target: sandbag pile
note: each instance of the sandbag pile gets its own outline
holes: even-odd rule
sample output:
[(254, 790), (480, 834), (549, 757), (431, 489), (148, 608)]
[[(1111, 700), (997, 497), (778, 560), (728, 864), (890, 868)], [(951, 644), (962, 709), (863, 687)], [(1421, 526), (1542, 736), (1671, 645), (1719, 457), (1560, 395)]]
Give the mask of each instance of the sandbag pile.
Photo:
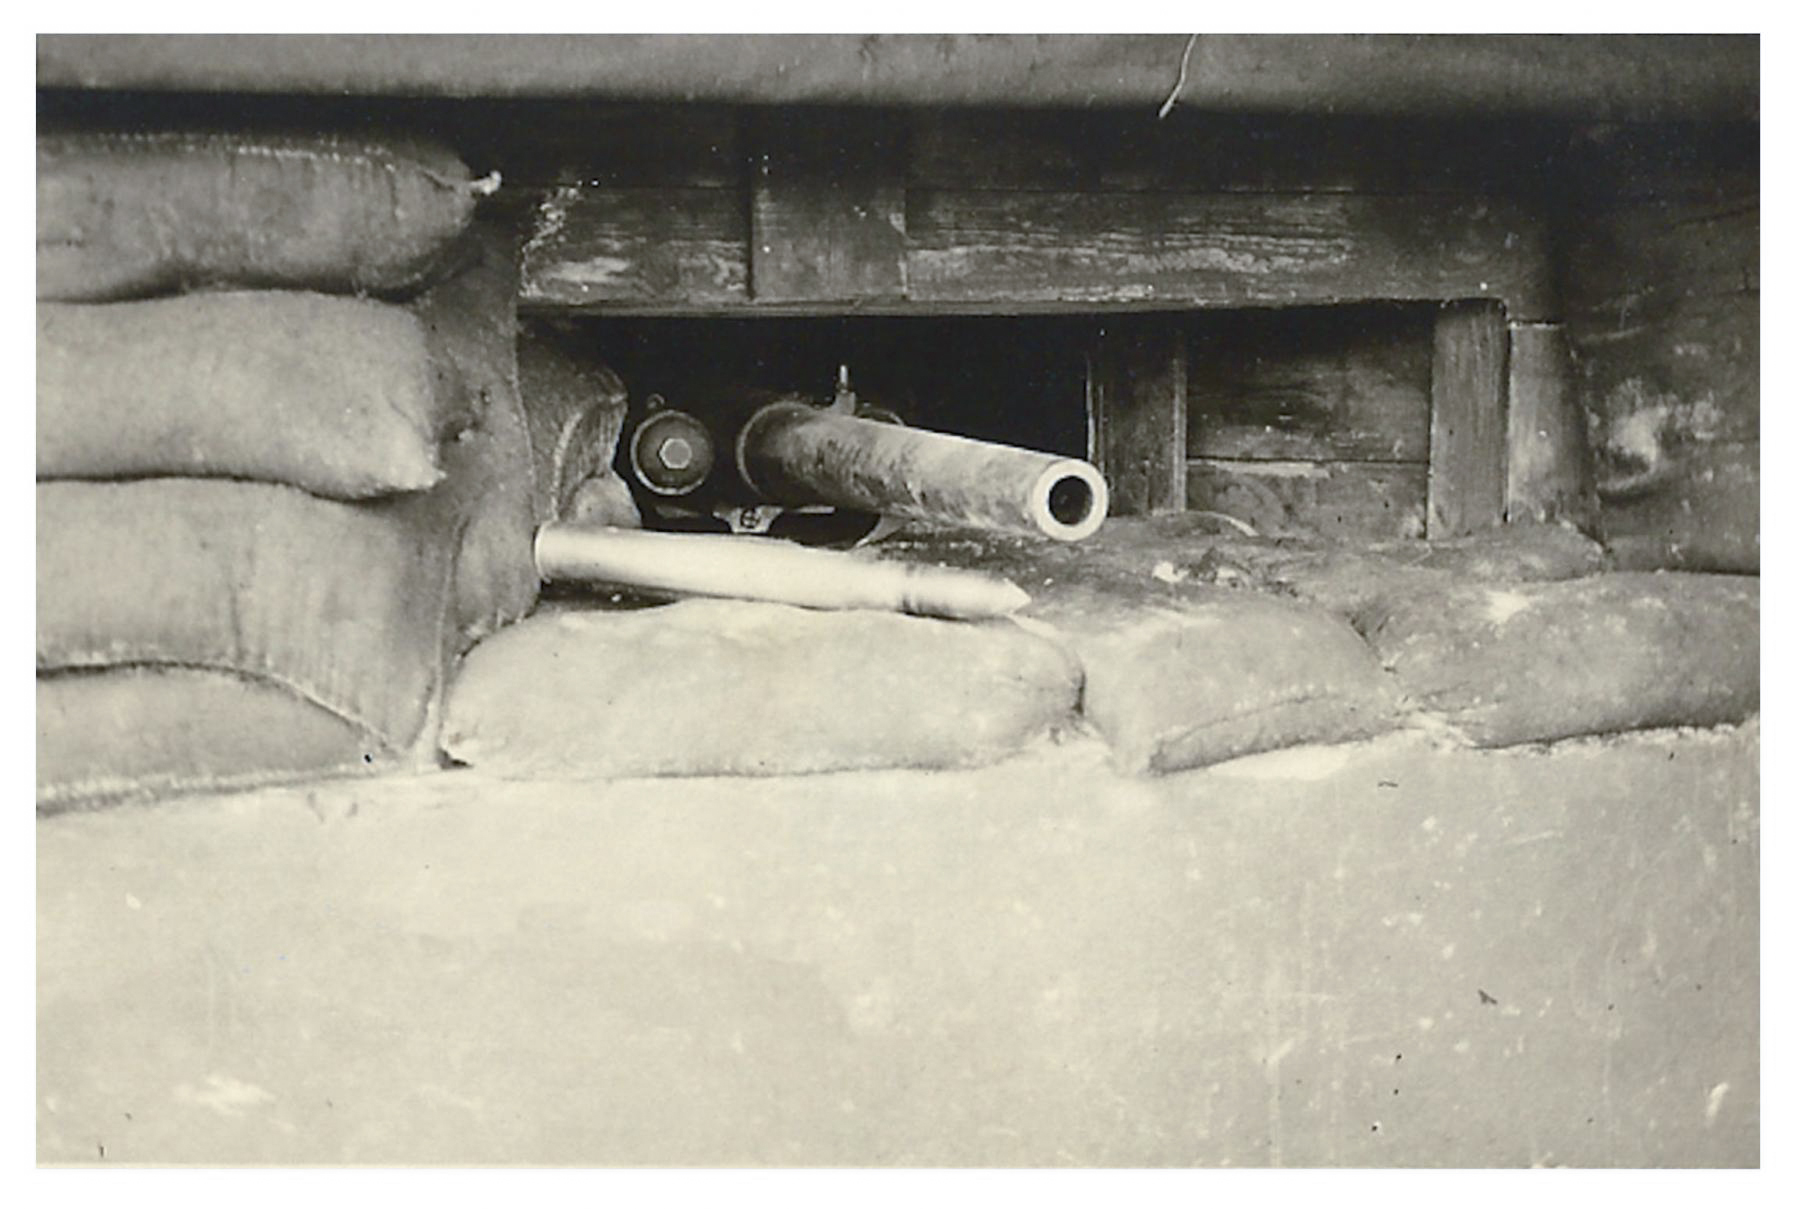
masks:
[(1370, 642), (1413, 703), (1444, 720), (1477, 746), (1498, 747), (1647, 728), (1714, 725), (1740, 721), (1760, 708), (1759, 580), (1755, 577), (1685, 573), (1611, 573), (1557, 583), (1488, 585), (1461, 583), (1430, 593), (1394, 593), (1372, 608), (1361, 623)]
[(481, 635), (530, 611), (538, 588), (529, 545), (541, 513), (515, 363), (515, 258), (509, 242), (472, 222), (480, 185), (448, 151), (399, 141), (181, 133), (44, 135), (38, 142), (37, 485), (38, 798), (41, 809), (159, 790), (219, 787), (395, 763), (435, 748), (426, 723), (449, 660)]
[(910, 530), (878, 548), (874, 556), (999, 572), (1030, 591), (1033, 602), (1015, 619), (972, 625), (864, 612), (832, 614), (751, 602), (697, 601), (655, 608), (578, 608), (539, 615), (481, 644), (468, 655), (447, 699), (443, 746), (453, 758), (499, 776), (557, 778), (684, 775), (771, 775), (877, 768), (949, 768), (994, 761), (1046, 737), (1087, 729), (1108, 744), (1114, 765), (1127, 774), (1165, 774), (1297, 745), (1340, 743), (1413, 726), (1487, 748), (1644, 729), (1738, 723), (1759, 710), (1759, 595), (1755, 578), (1677, 573), (1605, 573), (1596, 544), (1561, 526), (1526, 526), (1453, 541), (1404, 543), (1370, 550), (1221, 541), (1184, 518), (1118, 519), (1080, 546), (973, 532)]
[(443, 747), (452, 758), (501, 776), (557, 778), (693, 775), (778, 775), (884, 768), (949, 768), (981, 765), (1010, 754), (1073, 718), (1080, 684), (1079, 664), (1056, 644), (1007, 622), (960, 623), (863, 610), (832, 612), (742, 601), (694, 600), (645, 609), (545, 611), (479, 644), (463, 662), (447, 702)]

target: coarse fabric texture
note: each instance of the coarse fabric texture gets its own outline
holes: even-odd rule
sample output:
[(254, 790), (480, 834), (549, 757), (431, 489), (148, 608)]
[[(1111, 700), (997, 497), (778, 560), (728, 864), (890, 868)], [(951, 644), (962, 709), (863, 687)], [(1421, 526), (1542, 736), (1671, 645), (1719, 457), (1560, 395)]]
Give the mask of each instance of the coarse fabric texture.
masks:
[(1707, 726), (1740, 721), (1759, 709), (1759, 581), (1752, 577), (1675, 573), (1616, 573), (1553, 584), (1461, 585), (1429, 594), (1394, 593), (1364, 623), (1364, 633), (1415, 704), (1442, 716), (1477, 745), (1493, 747), (1655, 727)]
[(761, 603), (698, 600), (636, 611), (542, 613), (483, 642), (468, 654), (447, 695), (443, 748), (454, 759), (501, 776), (559, 778), (682, 775), (776, 775), (876, 768), (939, 768), (980, 765), (1003, 757), (1072, 718), (1078, 695), (1079, 669), (1059, 647), (1009, 623), (965, 624), (868, 611), (822, 612)]
[(1243, 596), (1156, 606), (1108, 606), (1089, 600), (1075, 607), (1050, 604), (1040, 612), (1079, 657), (1084, 673), (1082, 713), (1112, 747), (1114, 763), (1124, 772), (1167, 773), (1297, 744), (1338, 742), (1379, 733), (1397, 725), (1396, 695), (1362, 639), (1345, 622), (1318, 609), (1280, 600)]
[[(538, 493), (514, 360), (516, 262), (506, 234), (477, 229), (466, 240), (463, 271), (435, 286), (401, 313), (427, 350), (434, 407), (463, 426), (438, 451), (442, 480), (428, 489), (353, 501), (330, 499), (284, 484), (174, 476), (123, 481), (57, 480), (38, 484), (38, 656), (41, 683), (82, 668), (81, 684), (104, 686), (104, 669), (147, 677), (122, 690), (61, 684), (54, 691), (75, 728), (89, 709), (94, 735), (116, 728), (125, 695), (139, 713), (162, 707), (189, 720), (151, 728), (144, 742), (120, 739), (113, 757), (103, 742), (63, 744), (55, 798), (64, 804), (93, 795), (217, 788), (249, 781), (336, 772), (353, 756), (357, 766), (436, 761), (435, 718), (448, 663), (480, 636), (531, 611), (539, 587), (531, 552)], [(224, 701), (235, 693), (257, 698), (247, 709), (260, 720), (256, 743), (236, 736)], [(242, 677), (256, 692), (173, 677), (176, 667)], [(207, 755), (215, 720), (219, 755)]]
[(455, 390), (435, 389), (425, 329), (414, 313), (379, 302), (302, 292), (258, 291), (195, 294), (151, 301), (100, 305), (38, 304), (37, 311), (37, 474), (39, 478), (226, 477), (292, 484), (319, 495), (351, 499), (427, 489), (441, 478), (438, 443), (473, 418)]
[(434, 286), (411, 305), (425, 329), (439, 390), (450, 397), (449, 411), (475, 417), (439, 455), (447, 477), (433, 492), (396, 502), (396, 509), (412, 516), (420, 532), (442, 533), (456, 548), (456, 570), (450, 618), (458, 652), (486, 633), (530, 613), (540, 586), (532, 550), (541, 497), (549, 490), (537, 477), (520, 390), (516, 349), (517, 235), (496, 224), (477, 223), (463, 242), (461, 271)]
[(381, 738), (275, 684), (226, 673), (193, 668), (144, 666), (41, 675), (36, 690), (36, 794), (40, 814), (181, 790), (238, 788), (294, 776), (361, 770), (377, 766), (389, 752)]
[(1262, 585), (1289, 593), (1347, 618), (1360, 627), (1364, 617), (1392, 595), (1430, 593), (1463, 582), (1503, 583), (1564, 581), (1608, 570), (1607, 550), (1576, 529), (1558, 524), (1521, 524), (1502, 527), (1462, 538), (1380, 544), (1368, 549), (1340, 546), (1294, 551), (1245, 545), (1228, 547), (1227, 563), (1236, 558), (1258, 569)]
[(445, 534), (422, 533), (412, 518), (375, 506), (325, 500), (287, 486), (219, 480), (165, 479), (124, 483), (52, 482), (37, 484), (37, 664), (39, 671), (133, 664), (181, 665), (235, 672), (279, 683), (400, 749), (417, 737), (440, 668), (455, 549)]
[[(592, 479), (616, 482), (612, 469), (629, 401), (624, 383), (613, 370), (592, 358), (590, 334), (561, 330), (539, 323), (522, 326), (518, 343), (520, 389), (531, 439), (535, 477), (539, 487), (540, 523), (573, 517), (577, 497)], [(586, 495), (606, 490), (595, 484)]]
[(209, 286), (269, 287), (392, 294), (417, 288), (437, 267), (472, 216), (477, 194), (466, 167), (451, 152), (421, 143), (321, 135), (292, 137), (218, 132), (113, 132), (42, 135), (37, 146), (37, 295), (40, 300), (95, 301), (143, 297)]

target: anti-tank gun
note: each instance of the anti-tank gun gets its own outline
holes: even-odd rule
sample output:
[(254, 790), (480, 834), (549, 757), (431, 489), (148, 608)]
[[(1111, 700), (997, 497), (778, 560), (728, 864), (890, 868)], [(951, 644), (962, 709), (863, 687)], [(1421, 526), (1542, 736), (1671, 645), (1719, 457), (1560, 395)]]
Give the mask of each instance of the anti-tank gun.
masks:
[[(625, 437), (623, 455), (651, 529), (710, 529), (748, 535), (782, 532), (782, 521), (821, 516), (850, 520), (850, 531), (865, 543), (910, 520), (1072, 542), (1097, 531), (1107, 514), (1108, 486), (1087, 461), (908, 426), (893, 412), (859, 403), (842, 368), (835, 399), (823, 406), (793, 395), (755, 399), (690, 413), (655, 397)], [(995, 577), (803, 550), (783, 541), (688, 537), (553, 524), (540, 531), (536, 555), (544, 579), (607, 583), (659, 592), (780, 600), (815, 607), (884, 607), (960, 618), (1010, 613), (1029, 601), (1017, 587)]]
[(782, 513), (816, 513), (830, 509), (898, 522), (911, 520), (1076, 541), (1095, 533), (1107, 514), (1107, 487), (1098, 470), (1083, 460), (911, 427), (892, 411), (858, 401), (843, 369), (834, 401), (821, 407), (794, 395), (750, 399), (700, 414), (671, 407), (652, 395), (649, 412), (627, 433), (624, 455), (653, 516), (713, 516), (736, 532), (765, 532)]

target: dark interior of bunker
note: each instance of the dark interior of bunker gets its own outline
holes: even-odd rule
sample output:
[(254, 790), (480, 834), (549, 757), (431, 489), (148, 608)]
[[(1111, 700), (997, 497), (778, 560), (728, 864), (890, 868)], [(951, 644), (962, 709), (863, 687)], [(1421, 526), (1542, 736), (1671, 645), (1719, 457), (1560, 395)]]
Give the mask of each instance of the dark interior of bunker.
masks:
[[(544, 1054), (511, 1085), (453, 1007), (427, 1012), (440, 1043), (285, 1066), (265, 1056), (276, 1003), (315, 1047), (314, 986), (239, 979), (249, 1022), (169, 1049), (190, 1065), (236, 1045), (242, 1071), (139, 1063), (173, 1098), (122, 1133), (103, 1055), (136, 1044), (106, 1006), (137, 985), (50, 957), (40, 964), (40, 1160), (141, 1161), (895, 1165), (1754, 1165), (1757, 1161), (1756, 807), (1760, 709), (1759, 40), (1729, 36), (103, 36), (40, 37), (37, 87), (37, 766), (41, 946), (84, 947), (126, 899), (202, 929), (252, 887), (207, 879), (302, 815), (318, 831), (264, 870), (277, 900), (366, 895), (370, 923), (322, 966), (380, 1034), (402, 1011), (357, 989), (356, 943), (434, 994), (457, 986), (468, 946), (516, 971), (490, 1009), (573, 1013), (526, 920), (538, 895), (609, 1006), (579, 1017), (584, 1062), (623, 1064), (601, 1116)], [(1362, 914), (1318, 897), (1375, 850), (1417, 900)], [(398, 899), (340, 881), (429, 851), (467, 879)], [(332, 1070), (398, 1079), (405, 1106), (320, 1116)], [(1150, 978), (1183, 935), (1263, 996)], [(1476, 953), (1515, 975), (1512, 998), (1469, 984), (1448, 1015), (1421, 988)], [(1484, 1042), (1470, 1022), (1538, 1073), (1472, 1108)], [(1384, 1068), (1377, 1109), (1365, 1049), (1440, 1061), (1413, 1099)], [(1014, 945), (1015, 910), (1058, 918), (1042, 969)], [(1664, 858), (1677, 919), (1647, 926), (1644, 861)], [(1279, 903), (1258, 953), (1229, 941), (1242, 902)], [(1412, 972), (1374, 992), (1331, 962), (1391, 960)], [(1056, 908), (1048, 868), (1120, 890)], [(1344, 995), (1347, 1015), (1296, 1008), (1289, 993)], [(509, 853), (517, 876), (476, 876), (477, 850)], [(170, 951), (202, 964), (249, 934)], [(1618, 979), (1639, 986), (1639, 1014), (1620, 1025)], [(992, 995), (956, 975), (1002, 960)], [(629, 852), (667, 883), (630, 890)], [(1640, 1057), (1589, 1065), (1593, 1037)], [(883, 845), (931, 857), (885, 874)], [(506, 917), (470, 931), (445, 904)], [(104, 894), (80, 872), (108, 852)], [(1673, 1055), (1699, 1017), (1711, 1039)], [(1551, 1113), (1555, 1145), (1522, 1123)]]

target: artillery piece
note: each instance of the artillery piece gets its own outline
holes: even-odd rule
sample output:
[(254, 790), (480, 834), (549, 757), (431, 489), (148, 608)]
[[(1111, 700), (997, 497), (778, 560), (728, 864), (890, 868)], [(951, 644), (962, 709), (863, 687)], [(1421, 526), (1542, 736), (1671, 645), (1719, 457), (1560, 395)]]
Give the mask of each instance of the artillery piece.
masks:
[(1099, 471), (1083, 460), (906, 426), (893, 412), (859, 403), (841, 369), (837, 397), (824, 407), (793, 396), (721, 409), (706, 418), (667, 406), (651, 395), (649, 413), (630, 431), (626, 448), (631, 474), (653, 506), (675, 504), (668, 511), (715, 515), (740, 532), (763, 532), (781, 511), (835, 509), (880, 516), (890, 524), (911, 520), (1076, 541), (1094, 534), (1105, 518), (1109, 494)]

